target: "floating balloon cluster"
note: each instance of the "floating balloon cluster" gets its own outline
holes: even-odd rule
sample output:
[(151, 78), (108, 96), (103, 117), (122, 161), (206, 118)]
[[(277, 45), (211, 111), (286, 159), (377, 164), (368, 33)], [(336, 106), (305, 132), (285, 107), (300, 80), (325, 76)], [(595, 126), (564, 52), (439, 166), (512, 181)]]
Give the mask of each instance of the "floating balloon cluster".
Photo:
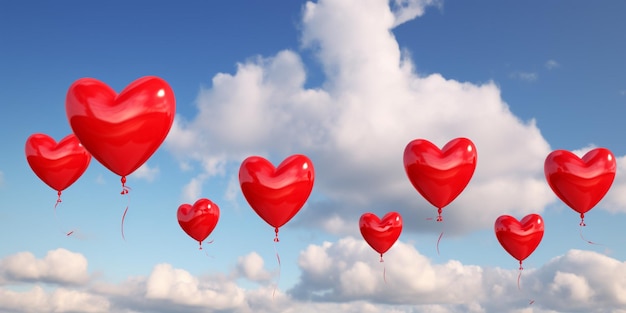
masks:
[[(66, 100), (66, 113), (73, 132), (58, 143), (45, 134), (33, 134), (26, 141), (25, 152), (28, 163), (35, 174), (58, 193), (57, 205), (61, 200), (61, 193), (78, 179), (86, 170), (92, 157), (121, 178), (122, 194), (127, 194), (126, 178), (148, 160), (160, 146), (171, 128), (175, 113), (175, 100), (173, 91), (165, 81), (157, 77), (147, 76), (134, 81), (119, 94), (100, 81), (89, 78), (78, 79), (68, 90)], [(242, 193), (252, 209), (276, 231), (274, 241), (278, 242), (279, 229), (295, 216), (304, 205), (312, 191), (315, 177), (313, 164), (307, 156), (297, 154), (287, 157), (277, 168), (260, 156), (251, 156), (243, 161), (239, 170), (239, 180)], [(442, 210), (459, 196), (470, 182), (477, 165), (477, 150), (472, 141), (466, 138), (456, 138), (447, 143), (441, 150), (429, 141), (422, 139), (412, 140), (405, 148), (403, 162), (408, 179), (418, 193), (437, 209), (437, 221), (443, 221)], [(611, 187), (616, 173), (616, 159), (607, 148), (596, 148), (580, 158), (566, 150), (555, 150), (546, 157), (544, 169), (547, 182), (559, 199), (581, 215), (580, 225), (584, 226), (584, 215), (602, 199)], [(544, 222), (539, 214), (530, 214), (519, 221), (510, 215), (501, 215), (495, 222), (495, 234), (502, 247), (521, 264), (537, 248), (544, 234)], [(177, 212), (177, 218), (182, 230), (201, 245), (217, 225), (220, 213), (218, 206), (209, 199), (201, 198), (193, 204), (181, 204)], [(364, 239), (381, 257), (392, 247), (402, 232), (403, 218), (396, 212), (389, 212), (381, 219), (372, 213), (364, 213), (359, 220), (359, 228)]]

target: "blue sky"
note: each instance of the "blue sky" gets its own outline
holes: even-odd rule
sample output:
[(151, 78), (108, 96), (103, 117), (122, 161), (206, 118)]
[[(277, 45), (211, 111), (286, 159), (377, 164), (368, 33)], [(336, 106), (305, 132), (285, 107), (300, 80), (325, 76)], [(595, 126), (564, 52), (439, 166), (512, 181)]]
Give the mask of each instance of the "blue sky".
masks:
[[(622, 116), (626, 113), (625, 4), (617, 1), (598, 4), (583, 1), (511, 2), (340, 0), (264, 2), (242, 1), (221, 2), (112, 1), (106, 4), (30, 1), (0, 3), (0, 123), (4, 145), (0, 158), (0, 311), (7, 312), (363, 312), (619, 312), (626, 304), (622, 291), (626, 286), (622, 226), (626, 219), (626, 187)], [(94, 160), (83, 176), (65, 192), (54, 216), (55, 192), (34, 176), (24, 157), (24, 143), (32, 133), (45, 133), (58, 140), (70, 133), (64, 102), (68, 86), (81, 77), (94, 77), (120, 91), (136, 78), (156, 74), (170, 83), (177, 97), (176, 121), (165, 143), (142, 168), (129, 177), (130, 196), (121, 197), (119, 178)], [(276, 164), (294, 152), (309, 155), (316, 167), (316, 184), (308, 204), (281, 231), (280, 244), (273, 246), (273, 229), (262, 221), (245, 202), (236, 180), (239, 163), (249, 155), (262, 155)], [(428, 220), (436, 211), (412, 188), (402, 169), (402, 150), (411, 139), (424, 138), (440, 146), (461, 135), (473, 139), (478, 151), (478, 169), (465, 191), (445, 210), (443, 224)], [(552, 149), (566, 149), (581, 153), (598, 145), (612, 150), (619, 160), (616, 181), (604, 200), (587, 215), (584, 237), (602, 245), (591, 245), (580, 239), (577, 214), (556, 199), (543, 178), (543, 160)], [(501, 213), (521, 218), (530, 212), (543, 215), (547, 231), (538, 249), (526, 260), (521, 291), (517, 287), (517, 262), (502, 249), (493, 233), (493, 223)], [(358, 217), (367, 211), (382, 215), (391, 210), (403, 214), (405, 227), (398, 243), (385, 255), (386, 285), (376, 254), (358, 234)], [(220, 206), (221, 218), (203, 252), (180, 228), (175, 218), (178, 205), (206, 196)], [(128, 204), (124, 241), (120, 233), (121, 215)], [(437, 255), (436, 240), (443, 229), (444, 233)]]

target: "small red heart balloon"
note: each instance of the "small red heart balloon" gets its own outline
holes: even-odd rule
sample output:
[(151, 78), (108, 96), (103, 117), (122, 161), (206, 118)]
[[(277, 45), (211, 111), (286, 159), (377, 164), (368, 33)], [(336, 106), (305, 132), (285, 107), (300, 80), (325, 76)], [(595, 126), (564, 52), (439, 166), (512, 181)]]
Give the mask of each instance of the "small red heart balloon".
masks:
[(28, 164), (36, 175), (46, 184), (59, 193), (67, 188), (80, 178), (87, 168), (91, 160), (91, 156), (74, 135), (70, 134), (57, 143), (54, 139), (45, 134), (32, 134), (27, 140), (25, 146), (25, 153)]
[(66, 112), (69, 123), (75, 134), (84, 146), (97, 160), (114, 173), (123, 177), (129, 175), (147, 161), (163, 142), (172, 126), (175, 113), (175, 99), (174, 94), (167, 82), (160, 78), (148, 76), (134, 81), (118, 94), (111, 88), (98, 80), (90, 78), (82, 78), (73, 83), (68, 90), (66, 100)]
[(274, 227), (277, 235), (279, 228), (289, 221), (303, 206), (307, 200), (312, 190), (314, 182), (314, 168), (310, 159), (304, 155), (297, 154), (288, 157), (276, 168), (267, 160), (258, 156), (247, 157), (242, 163), (239, 172), (239, 180), (243, 195), (252, 208), (265, 222)]
[(180, 227), (192, 238), (199, 242), (200, 246), (202, 250), (202, 241), (206, 239), (215, 228), (218, 222), (220, 213), (218, 206), (210, 200), (205, 198), (201, 198), (194, 203), (193, 206), (189, 204), (183, 204), (179, 206), (177, 213), (177, 217)]
[[(584, 214), (593, 208), (606, 194), (609, 190), (614, 180), (616, 173), (616, 161), (614, 156), (608, 149), (602, 148), (597, 148), (588, 152), (581, 158), (570, 152), (565, 150), (556, 150), (550, 153), (545, 160), (544, 169), (545, 174), (548, 184), (557, 196), (572, 209), (581, 214), (581, 218), (584, 218)], [(582, 221), (580, 225), (585, 225)]]
[(466, 138), (456, 138), (447, 143), (441, 150), (429, 141), (422, 139), (413, 140), (406, 146), (403, 159), (405, 170), (410, 181), (414, 187), (426, 200), (439, 209), (439, 215), (442, 208), (450, 203), (465, 189), (474, 173), (477, 161), (477, 152), (473, 142)]
[(360, 232), (367, 243), (376, 251), (380, 254), (382, 262), (382, 255), (390, 249), (400, 236), (402, 229), (402, 219), (400, 214), (396, 212), (388, 212), (381, 221), (374, 213), (366, 213), (362, 215), (359, 222)]
[(520, 221), (509, 215), (503, 215), (497, 218), (495, 225), (495, 234), (502, 247), (512, 256), (520, 262), (520, 270), (522, 262), (535, 251), (542, 239), (544, 232), (544, 225), (542, 217), (537, 214), (529, 214)]

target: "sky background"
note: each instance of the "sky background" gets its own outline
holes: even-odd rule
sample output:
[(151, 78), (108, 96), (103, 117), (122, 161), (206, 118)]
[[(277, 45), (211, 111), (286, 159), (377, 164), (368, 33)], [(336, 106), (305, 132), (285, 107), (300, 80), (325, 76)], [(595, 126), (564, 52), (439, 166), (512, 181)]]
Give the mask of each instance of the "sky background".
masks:
[[(141, 1), (80, 2), (0, 1), (0, 132), (0, 311), (5, 312), (429, 312), (626, 312), (626, 251), (623, 225), (626, 221), (626, 146), (622, 136), (626, 111), (626, 3), (577, 1), (337, 0), (303, 1), (188, 1), (184, 3)], [(63, 192), (63, 201), (53, 213), (57, 193), (39, 180), (26, 163), (24, 145), (29, 135), (42, 132), (58, 140), (71, 133), (64, 106), (68, 86), (81, 77), (98, 78), (119, 92), (136, 78), (157, 75), (171, 84), (177, 98), (176, 120), (165, 142), (145, 165), (128, 177), (129, 197), (121, 196), (119, 178), (93, 159), (85, 175)], [(280, 232), (280, 242), (274, 245), (274, 230), (258, 217), (243, 198), (237, 179), (239, 165), (247, 156), (260, 155), (277, 164), (295, 152), (308, 155), (316, 168), (315, 188), (305, 207)], [(455, 137), (469, 137), (478, 149), (478, 167), (467, 189), (444, 210), (444, 223), (432, 221), (437, 211), (413, 189), (404, 172), (401, 155), (407, 143), (421, 137), (441, 147)], [(581, 154), (594, 147), (607, 147), (618, 157), (617, 177), (605, 199), (586, 215), (583, 234), (593, 245), (581, 238), (578, 214), (557, 200), (544, 179), (543, 162), (552, 149), (566, 149)], [(517, 283), (518, 263), (499, 246), (492, 225), (504, 213), (520, 219), (531, 212), (543, 215), (546, 233), (538, 249), (525, 261), (519, 289)], [(402, 214), (405, 228), (398, 242), (385, 254), (384, 264), (360, 236), (357, 219), (367, 211), (381, 216), (392, 210)], [(178, 206), (205, 197), (219, 205), (222, 217), (203, 249), (182, 231), (175, 218)], [(120, 231), (121, 216), (128, 204), (123, 240)], [(444, 231), (437, 254), (437, 237)]]

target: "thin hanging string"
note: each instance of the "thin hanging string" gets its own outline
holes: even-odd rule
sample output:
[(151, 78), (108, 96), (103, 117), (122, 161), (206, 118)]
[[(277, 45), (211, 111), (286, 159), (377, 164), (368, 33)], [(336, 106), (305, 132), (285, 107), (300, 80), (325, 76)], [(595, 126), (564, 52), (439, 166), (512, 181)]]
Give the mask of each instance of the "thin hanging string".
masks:
[[(442, 225), (442, 230), (438, 238), (436, 245), (437, 254), (440, 255), (439, 244), (444, 233), (443, 227)], [(442, 208), (438, 208), (438, 216), (436, 217), (436, 221), (439, 222), (443, 222), (442, 212)], [(433, 220), (433, 218), (426, 218), (426, 220)]]
[[(520, 267), (519, 266), (519, 271), (517, 279), (517, 286), (519, 291), (522, 292), (523, 292), (520, 285), (521, 276), (523, 271), (522, 261), (519, 261)], [(534, 299), (529, 299), (529, 305), (532, 305), (535, 301)]]
[(274, 240), (274, 248), (277, 261), (279, 268), (277, 281), (273, 291), (272, 298), (274, 301), (276, 291), (280, 281), (281, 273), (281, 263), (279, 254), (277, 248), (277, 243), (279, 242), (278, 237), (278, 229), (277, 227), (275, 228), (276, 236)]
[(121, 221), (121, 234), (124, 241), (125, 239), (124, 228), (124, 224), (125, 218), (129, 208), (130, 202), (130, 196), (129, 192), (131, 188), (125, 185), (126, 181), (126, 177), (124, 176), (123, 175), (121, 179), (122, 187), (121, 195), (127, 197), (127, 205), (124, 211)]
[(590, 244), (597, 245), (603, 245), (586, 239), (583, 235), (583, 227), (586, 225), (582, 224), (581, 223), (579, 230), (579, 232), (580, 238)]
[(74, 232), (73, 230), (69, 231), (63, 231), (59, 219), (57, 215), (57, 206), (62, 202), (61, 197), (62, 192), (60, 191), (59, 190), (57, 194), (58, 196), (56, 202), (54, 206), (53, 213), (54, 211), (54, 217), (56, 222), (59, 227), (60, 231), (68, 237), (72, 235)]
[(380, 261), (379, 261), (383, 266), (383, 277), (385, 284), (387, 284), (386, 275), (386, 268), (383, 257), (383, 255), (381, 252), (380, 257)]
[(436, 246), (437, 254), (440, 255), (439, 245), (442, 238), (444, 234), (445, 223), (444, 225), (442, 220), (442, 229), (437, 241)]

